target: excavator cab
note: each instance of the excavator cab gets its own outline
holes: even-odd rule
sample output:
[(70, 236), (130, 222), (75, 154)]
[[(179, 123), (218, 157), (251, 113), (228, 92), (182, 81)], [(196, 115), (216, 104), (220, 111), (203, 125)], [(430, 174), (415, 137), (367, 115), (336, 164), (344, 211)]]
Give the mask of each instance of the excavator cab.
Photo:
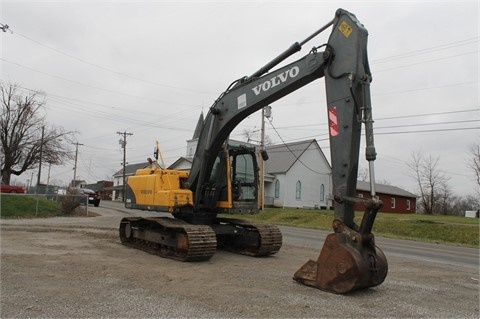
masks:
[(215, 160), (208, 181), (202, 188), (203, 195), (202, 198), (204, 208), (215, 210), (219, 213), (238, 214), (251, 214), (259, 212), (259, 168), (256, 155), (255, 147), (225, 143)]

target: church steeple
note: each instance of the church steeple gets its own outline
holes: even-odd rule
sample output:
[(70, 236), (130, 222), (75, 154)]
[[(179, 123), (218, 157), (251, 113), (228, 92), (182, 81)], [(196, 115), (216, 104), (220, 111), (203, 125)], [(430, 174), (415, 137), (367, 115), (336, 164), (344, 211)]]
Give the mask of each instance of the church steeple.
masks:
[(193, 135), (192, 140), (194, 139), (198, 139), (200, 135), (204, 122), (204, 120), (203, 109), (199, 117), (195, 130)]
[(204, 125), (204, 119), (203, 110), (202, 110), (197, 123), (192, 139), (187, 141), (187, 147), (186, 158), (190, 159), (193, 158), (196, 149), (203, 125)]

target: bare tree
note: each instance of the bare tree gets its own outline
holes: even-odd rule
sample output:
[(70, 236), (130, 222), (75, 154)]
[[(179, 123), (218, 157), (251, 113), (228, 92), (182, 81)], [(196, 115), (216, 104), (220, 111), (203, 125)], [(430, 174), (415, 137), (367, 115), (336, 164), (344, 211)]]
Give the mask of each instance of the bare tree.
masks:
[(439, 157), (435, 158), (430, 155), (427, 157), (423, 156), (420, 152), (412, 153), (412, 158), (408, 165), (411, 171), (412, 178), (416, 181), (418, 190), (420, 210), (425, 214), (442, 213), (446, 211), (446, 207), (447, 199), (450, 193), (447, 183), (448, 179), (438, 168)]
[[(260, 131), (258, 130), (244, 129), (243, 131), (243, 135), (246, 140), (247, 143), (253, 143), (251, 142), (257, 143), (261, 143)], [(270, 137), (271, 136), (266, 135), (265, 138), (265, 145), (272, 145), (273, 143)]]
[(472, 195), (460, 196), (455, 195), (450, 198), (450, 214), (454, 215), (463, 216), (464, 216), (466, 210), (477, 210), (480, 205), (480, 198), (477, 196)]
[[(358, 171), (358, 175), (357, 178), (359, 181), (368, 182), (370, 181), (370, 174), (369, 169), (365, 167), (361, 167)], [(392, 185), (390, 181), (386, 179), (379, 179), (381, 180), (376, 179), (375, 182), (376, 184), (387, 185)]]
[(392, 185), (390, 181), (386, 179), (379, 179), (381, 180), (377, 180), (376, 183), (383, 185), (387, 185), (391, 186)]
[(358, 170), (358, 175), (357, 179), (364, 182), (368, 182), (369, 180), (369, 172), (368, 168), (363, 167)]
[(476, 181), (479, 187), (480, 187), (480, 143), (476, 142), (471, 145), (469, 151), (471, 157), (469, 158), (467, 162), (467, 166), (472, 170), (476, 179)]
[(45, 116), (42, 112), (45, 101), (44, 96), (37, 92), (22, 95), (17, 85), (0, 83), (1, 103), (0, 126), (0, 133), (1, 151), (0, 155), (1, 165), (1, 175), (2, 181), (6, 184), (10, 183), (11, 175), (20, 175), (27, 170), (31, 169), (39, 164), (41, 155), (43, 163), (48, 163), (56, 165), (62, 164), (64, 160), (71, 158), (72, 154), (66, 145), (70, 144), (74, 133), (72, 132), (66, 132), (62, 127), (49, 126), (45, 120)]

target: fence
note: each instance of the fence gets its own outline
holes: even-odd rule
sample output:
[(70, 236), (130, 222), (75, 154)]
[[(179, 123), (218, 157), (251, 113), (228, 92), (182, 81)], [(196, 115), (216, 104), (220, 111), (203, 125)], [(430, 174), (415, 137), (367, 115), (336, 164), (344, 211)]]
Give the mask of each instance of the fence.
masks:
[[(0, 200), (0, 214), (3, 216), (11, 216), (14, 211), (20, 213), (20, 215), (33, 215), (38, 217), (41, 208), (40, 205), (42, 201), (50, 201), (59, 203), (60, 209), (63, 211), (71, 209), (72, 211), (67, 213), (72, 213), (74, 210), (77, 213), (89, 215), (89, 197), (84, 195), (49, 193), (31, 193), (1, 193)], [(6, 197), (11, 198), (16, 198), (15, 202), (11, 205), (7, 206), (1, 203), (4, 202)], [(33, 190), (29, 187), (29, 191)], [(6, 211), (11, 210), (13, 211)]]

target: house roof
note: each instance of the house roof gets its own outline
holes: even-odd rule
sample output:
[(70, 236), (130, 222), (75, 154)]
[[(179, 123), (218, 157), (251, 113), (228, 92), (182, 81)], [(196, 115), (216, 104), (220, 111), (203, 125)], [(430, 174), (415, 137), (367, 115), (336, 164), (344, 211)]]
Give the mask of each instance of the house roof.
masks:
[[(379, 184), (375, 183), (374, 185), (377, 193), (407, 197), (415, 198), (418, 197), (414, 194), (395, 186), (389, 185)], [(361, 181), (357, 181), (357, 190), (366, 191), (370, 191), (370, 183), (368, 182)]]
[(325, 159), (325, 157), (323, 153), (315, 139), (308, 140), (290, 143), (273, 145), (267, 146), (266, 150), (270, 158), (265, 162), (266, 173), (272, 174), (279, 173), (284, 173), (288, 171), (292, 166), (313, 143), (318, 149)]
[(174, 169), (178, 166), (182, 164), (182, 163), (188, 166), (191, 166), (192, 164), (193, 159), (191, 158), (181, 157), (178, 159), (167, 168), (168, 169)]
[[(142, 169), (147, 167), (148, 166), (147, 162), (141, 162), (143, 163), (130, 164), (126, 165), (125, 168), (125, 175), (131, 175), (135, 174), (137, 169)], [(113, 175), (114, 177), (117, 176), (123, 176), (123, 168), (122, 168)]]

